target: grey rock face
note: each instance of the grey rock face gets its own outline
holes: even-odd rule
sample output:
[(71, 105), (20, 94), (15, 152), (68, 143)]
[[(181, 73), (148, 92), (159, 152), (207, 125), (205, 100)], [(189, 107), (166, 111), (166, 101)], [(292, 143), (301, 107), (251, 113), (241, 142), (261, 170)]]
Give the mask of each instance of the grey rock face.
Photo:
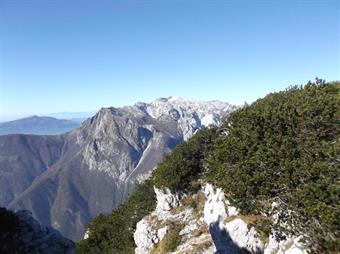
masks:
[(210, 124), (217, 125), (235, 108), (227, 103), (217, 102), (204, 102), (190, 101), (171, 97), (157, 100), (151, 103), (138, 103), (132, 106), (120, 108), (103, 108), (94, 116), (85, 121), (79, 128), (65, 134), (57, 136), (36, 136), (16, 135), (0, 136), (0, 204), (13, 209), (29, 209), (37, 220), (45, 225), (50, 225), (57, 229), (67, 237), (76, 240), (82, 239), (86, 225), (90, 219), (101, 213), (108, 213), (126, 198), (136, 183), (144, 180), (164, 157), (178, 144), (187, 139), (199, 129)]
[(4, 136), (0, 136), (0, 207), (8, 206), (10, 202), (28, 188), (32, 184), (35, 179), (50, 167), (56, 163), (63, 153), (65, 141), (62, 136), (47, 136), (19, 135), (6, 135)]

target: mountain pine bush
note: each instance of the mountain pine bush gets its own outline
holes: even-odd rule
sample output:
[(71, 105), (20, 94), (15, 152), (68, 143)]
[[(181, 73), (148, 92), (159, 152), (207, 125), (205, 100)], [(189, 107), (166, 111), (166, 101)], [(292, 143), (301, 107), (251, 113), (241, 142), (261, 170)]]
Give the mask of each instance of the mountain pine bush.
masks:
[(221, 136), (216, 140), (213, 154), (209, 159), (209, 166), (208, 179), (224, 189), (230, 200), (245, 213), (270, 213), (271, 205), (274, 201), (279, 205), (278, 210), (291, 212), (282, 220), (290, 225), (292, 233), (305, 235), (305, 240), (315, 252), (321, 253), (339, 250), (340, 206), (339, 202), (340, 192), (339, 180), (340, 174), (340, 145), (339, 141), (340, 137), (340, 83), (327, 84), (319, 79), (316, 83), (309, 83), (304, 87), (293, 86), (283, 92), (271, 94), (233, 113), (228, 120), (222, 127), (226, 129), (229, 134)]
[[(272, 215), (272, 205), (275, 201), (277, 211), (281, 211), (280, 222), (285, 222), (286, 227), (280, 228), (283, 232), (301, 235), (314, 253), (335, 253), (340, 250), (340, 184), (340, 82), (328, 83), (317, 78), (315, 83), (310, 82), (304, 86), (293, 86), (279, 93), (273, 93), (232, 113), (226, 122), (218, 128), (203, 129), (185, 143), (176, 147), (158, 166), (150, 178), (144, 184), (137, 186), (131, 196), (110, 215), (97, 217), (89, 224), (90, 232), (89, 238), (78, 243), (77, 253), (134, 253), (133, 233), (137, 222), (155, 208), (155, 199), (152, 186), (167, 187), (174, 191), (190, 192), (197, 190), (201, 181), (209, 181), (222, 188), (230, 201), (240, 209), (243, 214), (262, 214)], [(267, 235), (272, 225), (268, 219), (257, 227)]]

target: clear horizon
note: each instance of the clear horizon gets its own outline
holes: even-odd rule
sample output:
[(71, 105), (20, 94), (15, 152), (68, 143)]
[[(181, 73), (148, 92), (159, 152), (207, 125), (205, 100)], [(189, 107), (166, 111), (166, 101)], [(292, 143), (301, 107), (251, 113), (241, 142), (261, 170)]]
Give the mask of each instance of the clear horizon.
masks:
[(334, 0), (266, 1), (190, 1), (118, 1), (40, 0), (32, 1), (5, 0), (0, 3), (0, 122), (30, 115), (43, 115), (61, 112), (79, 112), (96, 111), (102, 107), (131, 105), (139, 101), (149, 102), (161, 97), (176, 96), (201, 100), (220, 100), (235, 104), (249, 103), (270, 93), (283, 90), (290, 85), (303, 84), (318, 77), (331, 81), (340, 80), (340, 3)]

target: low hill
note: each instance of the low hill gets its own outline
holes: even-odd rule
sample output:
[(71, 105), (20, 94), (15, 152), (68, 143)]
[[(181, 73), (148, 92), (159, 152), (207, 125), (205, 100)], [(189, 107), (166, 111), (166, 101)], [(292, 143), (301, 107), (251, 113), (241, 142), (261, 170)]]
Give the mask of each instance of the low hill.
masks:
[(0, 135), (13, 134), (25, 134), (46, 135), (54, 135), (64, 133), (72, 130), (80, 126), (80, 122), (71, 120), (52, 118), (54, 117), (38, 116), (33, 116), (29, 117), (23, 118), (13, 121), (5, 122), (0, 123)]

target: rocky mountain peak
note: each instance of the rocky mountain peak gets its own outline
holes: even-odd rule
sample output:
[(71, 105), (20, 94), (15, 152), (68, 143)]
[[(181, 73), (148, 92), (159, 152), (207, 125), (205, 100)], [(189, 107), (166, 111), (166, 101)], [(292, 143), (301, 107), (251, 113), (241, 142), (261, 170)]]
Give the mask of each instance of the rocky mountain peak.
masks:
[(216, 101), (207, 102), (192, 100), (186, 100), (179, 97), (169, 97), (167, 98), (160, 98), (150, 103), (139, 102), (133, 105), (119, 108), (110, 107), (106, 108), (101, 108), (96, 115), (84, 122), (80, 128), (74, 131), (77, 141), (83, 148), (83, 155), (85, 163), (89, 166), (90, 170), (97, 170), (107, 172), (111, 176), (125, 181), (133, 171), (137, 172), (136, 167), (141, 164), (148, 152), (156, 147), (162, 151), (162, 156), (158, 156), (156, 160), (152, 164), (152, 168), (156, 165), (161, 157), (170, 151), (171, 147), (191, 137), (195, 132), (203, 127), (211, 125), (219, 125), (235, 107), (227, 103)]
[(169, 97), (165, 98), (160, 98), (148, 104), (143, 104), (143, 110), (154, 119), (161, 121), (175, 121), (178, 125), (179, 129), (182, 133), (184, 141), (192, 136), (198, 129), (212, 125), (218, 125), (228, 116), (230, 112), (236, 109), (237, 107), (228, 103), (217, 101), (202, 101), (189, 99), (189, 100), (178, 97)]
[[(133, 134), (132, 128), (138, 128), (139, 126), (144, 124), (151, 125), (157, 121), (161, 123), (168, 122), (173, 122), (175, 128), (179, 130), (183, 136), (183, 140), (186, 140), (194, 134), (198, 129), (212, 125), (219, 125), (229, 114), (238, 107), (221, 101), (207, 101), (189, 100), (178, 97), (168, 97), (166, 98), (160, 98), (150, 103), (140, 102), (137, 103), (132, 106), (129, 106), (118, 108), (111, 107), (101, 108), (96, 115), (84, 122), (81, 129), (85, 129), (87, 133), (91, 132), (96, 137), (104, 135), (115, 136), (116, 134), (115, 129), (129, 129), (129, 134)], [(138, 119), (139, 125), (133, 126), (133, 122)]]
[[(137, 103), (131, 106), (117, 108), (113, 107), (102, 108), (92, 117), (83, 122), (81, 126), (68, 133), (59, 136), (47, 137), (43, 139), (39, 137), (30, 137), (32, 145), (26, 150), (26, 142), (19, 143), (11, 138), (13, 153), (8, 149), (1, 149), (1, 138), (0, 142), (0, 153), (7, 158), (5, 168), (15, 168), (15, 163), (22, 163), (15, 157), (19, 148), (31, 155), (25, 157), (25, 164), (16, 166), (27, 170), (17, 170), (6, 178), (0, 178), (5, 183), (13, 182), (16, 172), (25, 172), (28, 176), (32, 169), (24, 165), (32, 165), (32, 158), (36, 158), (40, 171), (26, 183), (24, 192), (19, 185), (14, 188), (4, 183), (1, 191), (10, 194), (5, 201), (11, 209), (32, 209), (33, 216), (46, 225), (52, 225), (65, 235), (73, 240), (77, 240), (83, 237), (84, 227), (90, 219), (101, 213), (108, 213), (119, 204), (126, 199), (136, 183), (144, 181), (161, 160), (178, 144), (182, 143), (189, 138), (198, 130), (211, 124), (218, 125), (235, 107), (223, 102), (203, 102), (182, 99), (177, 97), (169, 97), (156, 100), (150, 103)], [(40, 154), (41, 142), (46, 143), (46, 151)], [(53, 155), (53, 159), (45, 158), (47, 153)], [(41, 195), (48, 190), (48, 195)], [(48, 161), (48, 167), (43, 163)], [(3, 143), (8, 139), (3, 138)]]

